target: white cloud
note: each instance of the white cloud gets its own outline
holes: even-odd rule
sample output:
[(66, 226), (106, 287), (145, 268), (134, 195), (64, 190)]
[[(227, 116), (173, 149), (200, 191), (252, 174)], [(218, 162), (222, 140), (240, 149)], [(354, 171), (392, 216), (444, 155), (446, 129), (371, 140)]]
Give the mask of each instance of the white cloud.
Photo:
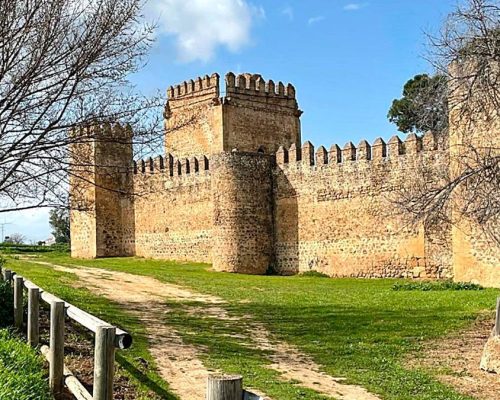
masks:
[(290, 20), (288, 21), (293, 21), (294, 17), (294, 12), (292, 7), (288, 6), (287, 6), (280, 12), (284, 15)]
[(206, 62), (213, 58), (219, 46), (225, 47), (231, 51), (236, 52), (252, 41), (250, 36), (252, 24), (256, 19), (265, 18), (264, 8), (253, 6), (245, 0), (151, 0), (146, 11), (154, 20), (158, 22), (160, 34), (172, 35), (175, 39), (177, 50), (177, 58), (184, 63), (199, 60)]
[(311, 25), (321, 21), (325, 19), (325, 17), (323, 16), (316, 16), (308, 19), (308, 25)]
[(343, 9), (347, 11), (356, 11), (367, 6), (369, 4), (367, 3), (349, 3), (344, 6)]

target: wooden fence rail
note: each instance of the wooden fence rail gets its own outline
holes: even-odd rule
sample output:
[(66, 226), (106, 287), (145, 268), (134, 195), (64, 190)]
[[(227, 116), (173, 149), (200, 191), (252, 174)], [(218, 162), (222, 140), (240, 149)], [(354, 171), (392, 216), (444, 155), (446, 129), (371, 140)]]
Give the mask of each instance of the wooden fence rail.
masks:
[[(78, 400), (113, 400), (113, 388), (115, 348), (124, 349), (129, 348), (133, 341), (129, 334), (70, 304), (51, 294), (8, 269), (0, 269), (0, 276), (6, 281), (14, 284), (14, 318), (16, 328), (22, 329), (24, 312), (23, 305), (23, 288), (27, 290), (28, 307), (27, 330), (27, 340), (30, 345), (36, 348), (39, 344), (39, 304), (41, 299), (50, 305), (50, 341), (49, 346), (44, 345), (39, 349), (49, 362), (49, 384), (52, 392), (56, 398), (60, 396), (65, 386)], [(66, 316), (95, 333), (94, 358), (94, 375), (93, 394), (90, 394), (84, 386), (64, 364), (64, 343), (65, 321)], [(239, 375), (233, 375), (213, 374), (208, 377), (207, 382), (206, 400), (265, 400), (265, 398), (243, 389), (243, 378)]]
[[(17, 329), (23, 329), (24, 301), (24, 288), (27, 292), (28, 307), (27, 330), (27, 342), (36, 348), (39, 344), (39, 304), (41, 300), (50, 305), (50, 341), (49, 346), (43, 346), (39, 349), (49, 362), (49, 384), (52, 392), (56, 398), (61, 396), (64, 386), (79, 400), (113, 400), (113, 389), (115, 348), (124, 349), (129, 348), (132, 343), (132, 338), (128, 333), (111, 325), (47, 292), (9, 269), (0, 269), (2, 279), (14, 285), (14, 324)], [(93, 394), (91, 395), (76, 377), (64, 364), (64, 343), (65, 317), (77, 322), (95, 334), (94, 355), (94, 371)]]

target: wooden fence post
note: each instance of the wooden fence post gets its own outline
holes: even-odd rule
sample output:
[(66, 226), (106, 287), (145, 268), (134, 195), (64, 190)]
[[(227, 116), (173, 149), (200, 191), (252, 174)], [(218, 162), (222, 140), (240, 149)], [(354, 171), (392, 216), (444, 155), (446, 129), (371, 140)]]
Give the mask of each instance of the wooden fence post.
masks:
[(4, 281), (9, 282), (9, 284), (12, 279), (12, 274), (11, 270), (7, 269), (3, 270), (3, 275)]
[(498, 297), (497, 300), (496, 314), (495, 327), (495, 334), (498, 336), (500, 336), (500, 297)]
[(64, 319), (65, 315), (64, 305), (65, 305), (64, 301), (51, 301), (50, 330), (49, 375), (49, 382), (52, 393), (54, 394), (56, 398), (62, 393), (63, 387), (64, 350)]
[(114, 363), (115, 357), (115, 343), (116, 327), (107, 325), (102, 325), (97, 327), (95, 338), (94, 371), (94, 381), (93, 400), (113, 400), (113, 395)]
[(207, 382), (207, 391), (206, 400), (243, 400), (243, 387), (242, 376), (238, 375), (220, 375), (216, 374), (214, 375), (209, 375)]
[(34, 347), (38, 346), (39, 342), (39, 300), (40, 294), (38, 288), (28, 288), (28, 318), (27, 339), (29, 344)]
[(16, 329), (21, 330), (23, 325), (23, 277), (16, 275), (14, 278), (14, 325)]

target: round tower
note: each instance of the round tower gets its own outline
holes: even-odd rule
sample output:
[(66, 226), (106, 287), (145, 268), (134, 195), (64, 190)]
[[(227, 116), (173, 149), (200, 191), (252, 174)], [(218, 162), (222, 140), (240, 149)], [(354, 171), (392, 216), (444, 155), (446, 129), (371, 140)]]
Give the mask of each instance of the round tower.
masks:
[(261, 153), (235, 152), (222, 152), (211, 159), (212, 177), (212, 191), (214, 211), (213, 228), (213, 268), (218, 271), (235, 272), (253, 274), (264, 274), (272, 264), (273, 246), (272, 209), (272, 188), (271, 175), (272, 157)]

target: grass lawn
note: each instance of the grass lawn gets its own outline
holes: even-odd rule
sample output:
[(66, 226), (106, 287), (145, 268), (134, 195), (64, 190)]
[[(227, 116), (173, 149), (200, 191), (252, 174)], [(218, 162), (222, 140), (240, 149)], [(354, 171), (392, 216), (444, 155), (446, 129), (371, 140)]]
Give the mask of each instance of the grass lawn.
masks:
[[(348, 377), (348, 382), (360, 384), (385, 399), (452, 400), (469, 399), (436, 381), (430, 371), (405, 368), (405, 359), (410, 352), (418, 351), (425, 341), (436, 339), (466, 327), (480, 314), (492, 316), (498, 290), (493, 289), (464, 291), (446, 290), (437, 291), (401, 290), (396, 291), (392, 289), (397, 280), (375, 280), (331, 279), (311, 276), (303, 277), (252, 276), (209, 272), (209, 265), (126, 258), (87, 260), (75, 260), (61, 254), (43, 254), (40, 259), (64, 265), (76, 264), (151, 276), (161, 281), (178, 284), (200, 292), (219, 296), (228, 302), (228, 311), (236, 315), (250, 315), (257, 321), (264, 323), (268, 329), (280, 339), (295, 345), (308, 354), (332, 376)], [(281, 384), (277, 375), (265, 367), (267, 362), (264, 353), (252, 350), (227, 334), (228, 330), (238, 333), (239, 325), (185, 312), (185, 304), (172, 305), (167, 322), (175, 327), (187, 342), (202, 346), (208, 350), (204, 360), (208, 365), (230, 372), (242, 372), (246, 383), (263, 390), (277, 400), (306, 399), (314, 400), (324, 398), (292, 384)], [(131, 373), (138, 368), (134, 360), (139, 356), (151, 361), (144, 338), (144, 328), (126, 312), (107, 300), (98, 298), (86, 289), (69, 289), (73, 275), (57, 272), (25, 261), (9, 260), (10, 267), (45, 288), (71, 302), (129, 330), (135, 338), (135, 347), (130, 353), (122, 352)], [(146, 377), (136, 374), (148, 388), (161, 388), (164, 398), (169, 398), (168, 389), (153, 372)]]
[(53, 398), (49, 393), (49, 389), (43, 368), (43, 357), (38, 354), (28, 345), (23, 341), (13, 335), (6, 329), (0, 329), (0, 399), (33, 400), (49, 400)]

